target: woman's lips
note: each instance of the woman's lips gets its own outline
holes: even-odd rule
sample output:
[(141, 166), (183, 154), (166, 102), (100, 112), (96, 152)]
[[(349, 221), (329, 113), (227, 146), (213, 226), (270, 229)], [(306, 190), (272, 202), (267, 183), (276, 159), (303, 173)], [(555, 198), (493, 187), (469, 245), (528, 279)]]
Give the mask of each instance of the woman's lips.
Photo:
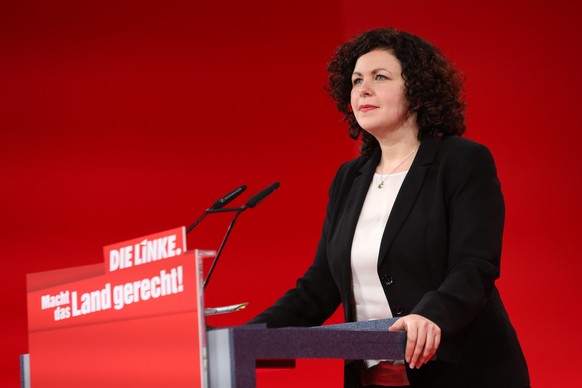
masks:
[(378, 107), (371, 105), (367, 105), (361, 105), (359, 108), (360, 111), (363, 112), (367, 112), (375, 109)]

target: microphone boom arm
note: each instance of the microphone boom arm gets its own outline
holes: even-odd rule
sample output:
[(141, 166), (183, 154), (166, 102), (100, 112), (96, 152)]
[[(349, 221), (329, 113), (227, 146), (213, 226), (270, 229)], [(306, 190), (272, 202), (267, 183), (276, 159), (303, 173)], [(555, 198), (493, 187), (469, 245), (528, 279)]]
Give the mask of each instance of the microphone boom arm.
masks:
[[(204, 279), (203, 288), (204, 290), (210, 279), (216, 265), (219, 257), (224, 247), (234, 225), (237, 219), (242, 212), (248, 208), (243, 207), (242, 208), (231, 210), (232, 211), (237, 211), (230, 224), (229, 225), (224, 237), (218, 250), (216, 255), (213, 260), (210, 268), (205, 280)], [(218, 209), (223, 211), (227, 211), (227, 209)]]

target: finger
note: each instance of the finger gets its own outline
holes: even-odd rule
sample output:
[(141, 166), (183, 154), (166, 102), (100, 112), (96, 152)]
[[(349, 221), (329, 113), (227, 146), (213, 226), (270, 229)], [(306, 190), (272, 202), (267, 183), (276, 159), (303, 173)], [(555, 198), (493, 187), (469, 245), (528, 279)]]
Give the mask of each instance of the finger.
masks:
[(417, 326), (417, 333), (415, 345), (413, 349), (413, 353), (411, 359), (409, 363), (410, 364), (410, 368), (414, 368), (421, 365), (419, 358), (422, 356), (425, 347), (427, 334), (426, 326), (424, 325)]
[(388, 328), (389, 331), (403, 331), (405, 330), (405, 326), (403, 321), (402, 319), (398, 319), (395, 323)]
[(439, 327), (432, 326), (430, 332), (430, 333), (427, 337), (427, 341), (425, 345), (425, 350), (423, 355), (422, 364), (423, 365), (430, 361), (438, 349), (440, 342), (441, 335)]
[(431, 330), (427, 336), (425, 345), (423, 353), (420, 358), (419, 363), (420, 366), (424, 365), (431, 358), (435, 351), (434, 344), (435, 346), (435, 337), (434, 332), (433, 334)]
[(407, 337), (405, 354), (405, 358), (406, 362), (410, 364), (414, 351), (416, 345), (417, 337), (417, 326), (415, 325), (408, 325), (407, 329)]

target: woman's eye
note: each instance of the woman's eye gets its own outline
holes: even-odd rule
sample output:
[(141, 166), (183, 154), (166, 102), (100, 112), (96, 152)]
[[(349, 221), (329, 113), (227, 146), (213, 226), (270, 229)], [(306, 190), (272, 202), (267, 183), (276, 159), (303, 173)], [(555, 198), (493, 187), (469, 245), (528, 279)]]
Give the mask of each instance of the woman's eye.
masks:
[(375, 77), (376, 80), (386, 80), (389, 78), (385, 76), (380, 74), (377, 74)]
[(363, 81), (362, 80), (361, 78), (357, 78), (352, 80), (352, 84), (355, 85), (359, 84)]

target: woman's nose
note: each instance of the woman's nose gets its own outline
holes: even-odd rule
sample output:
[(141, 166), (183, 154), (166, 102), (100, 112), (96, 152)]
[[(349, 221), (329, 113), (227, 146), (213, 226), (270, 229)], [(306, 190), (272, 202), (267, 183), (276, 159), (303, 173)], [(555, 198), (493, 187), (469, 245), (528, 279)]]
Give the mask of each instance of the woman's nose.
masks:
[(369, 87), (368, 88), (368, 84), (366, 81), (362, 81), (359, 86), (358, 88), (358, 92), (360, 96), (361, 97), (365, 96), (369, 96), (371, 93), (371, 91)]

